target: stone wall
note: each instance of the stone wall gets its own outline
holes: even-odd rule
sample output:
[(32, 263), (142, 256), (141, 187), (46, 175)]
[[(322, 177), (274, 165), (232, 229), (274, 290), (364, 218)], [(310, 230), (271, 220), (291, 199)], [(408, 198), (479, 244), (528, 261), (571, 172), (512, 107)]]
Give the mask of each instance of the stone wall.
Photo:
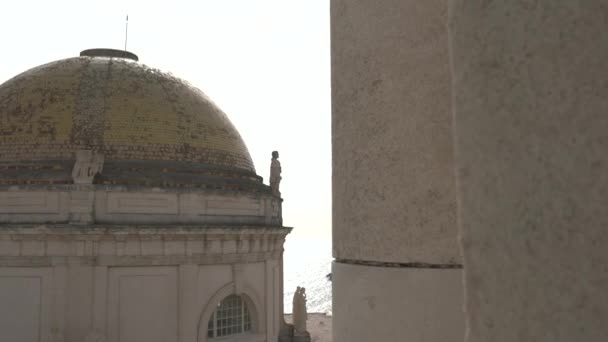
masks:
[(456, 142), (462, 245), (464, 253), (468, 342), (547, 342), (602, 341), (608, 336), (608, 119), (608, 4), (603, 0), (567, 1), (457, 1), (450, 1), (450, 23), (454, 84)]
[(454, 168), (446, 1), (391, 0), (382, 2), (337, 0), (331, 2), (332, 40), (332, 109), (333, 187), (333, 254), (336, 260), (333, 266), (333, 325), (335, 342), (380, 341), (458, 341), (464, 337), (464, 318), (462, 311), (461, 259), (457, 239), (455, 178), (452, 172)]

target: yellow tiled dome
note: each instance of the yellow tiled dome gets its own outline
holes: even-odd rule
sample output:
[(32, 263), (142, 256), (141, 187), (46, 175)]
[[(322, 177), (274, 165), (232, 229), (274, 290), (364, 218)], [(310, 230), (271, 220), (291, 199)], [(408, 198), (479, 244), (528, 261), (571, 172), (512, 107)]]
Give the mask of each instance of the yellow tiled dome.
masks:
[(0, 85), (0, 164), (73, 159), (76, 151), (86, 149), (103, 152), (106, 162), (132, 161), (140, 164), (149, 161), (156, 165), (185, 164), (240, 171), (255, 175), (255, 170), (246, 146), (228, 117), (201, 91), (180, 79), (126, 58), (94, 57), (84, 56), (60, 60), (31, 69)]

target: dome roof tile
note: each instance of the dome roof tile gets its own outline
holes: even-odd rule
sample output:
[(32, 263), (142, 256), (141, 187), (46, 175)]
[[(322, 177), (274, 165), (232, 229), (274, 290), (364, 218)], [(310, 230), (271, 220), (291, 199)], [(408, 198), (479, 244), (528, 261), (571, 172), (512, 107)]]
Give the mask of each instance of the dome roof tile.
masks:
[(76, 151), (86, 149), (102, 152), (107, 163), (114, 165), (131, 162), (144, 163), (150, 160), (150, 166), (165, 169), (175, 162), (189, 169), (231, 170), (243, 177), (258, 179), (248, 150), (238, 132), (225, 113), (220, 109), (201, 91), (181, 79), (131, 60), (123, 58), (81, 56), (52, 62), (29, 70), (0, 85), (0, 169), (23, 164), (51, 164), (58, 161), (74, 161)]

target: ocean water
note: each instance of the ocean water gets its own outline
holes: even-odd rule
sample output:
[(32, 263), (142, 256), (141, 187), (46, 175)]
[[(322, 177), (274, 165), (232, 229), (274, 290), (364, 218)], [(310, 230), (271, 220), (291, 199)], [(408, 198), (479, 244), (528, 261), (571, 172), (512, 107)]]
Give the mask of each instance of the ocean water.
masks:
[(331, 272), (331, 264), (332, 260), (331, 251), (331, 242), (329, 239), (315, 238), (303, 238), (295, 236), (288, 238), (285, 244), (284, 261), (284, 313), (292, 313), (292, 305), (293, 295), (298, 285), (305, 287), (307, 296), (307, 311), (311, 313), (315, 312), (331, 314), (332, 310), (331, 283), (326, 276)]

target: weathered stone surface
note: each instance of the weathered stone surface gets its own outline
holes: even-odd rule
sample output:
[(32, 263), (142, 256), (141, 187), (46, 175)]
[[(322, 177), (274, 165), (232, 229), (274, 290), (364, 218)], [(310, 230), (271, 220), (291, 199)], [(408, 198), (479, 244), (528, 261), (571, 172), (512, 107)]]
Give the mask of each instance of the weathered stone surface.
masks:
[(41, 341), (40, 336), (48, 336), (51, 332), (50, 315), (50, 303), (52, 272), (51, 268), (31, 268), (0, 268), (0, 319), (0, 328), (2, 332), (2, 338), (7, 341)]
[(378, 2), (337, 0), (332, 2), (332, 107), (333, 183), (333, 248), (335, 258), (401, 263), (414, 262), (445, 264), (460, 264), (457, 236), (450, 103), (450, 83), (447, 32), (447, 6), (445, 1), (412, 1), (394, 0)]
[(333, 255), (337, 259), (333, 267), (334, 342), (402, 341), (415, 342), (438, 342), (463, 340), (464, 335), (464, 316), (462, 312), (461, 268), (431, 268), (432, 267), (457, 267), (461, 262), (457, 239), (456, 206), (447, 25), (447, 3), (443, 1), (388, 0), (379, 2), (334, 0), (331, 9), (332, 35), (332, 141), (333, 155)]
[(336, 262), (332, 266), (333, 298), (333, 341), (339, 342), (344, 341), (462, 341), (464, 336), (464, 317), (462, 313), (462, 269), (432, 269), (394, 268), (344, 264)]
[(602, 341), (608, 334), (608, 191), (608, 44), (608, 4), (602, 0), (570, 1), (458, 1), (451, 1), (451, 45), (453, 49), (453, 66), (460, 211), (466, 282), (466, 309), (470, 342), (547, 342)]

